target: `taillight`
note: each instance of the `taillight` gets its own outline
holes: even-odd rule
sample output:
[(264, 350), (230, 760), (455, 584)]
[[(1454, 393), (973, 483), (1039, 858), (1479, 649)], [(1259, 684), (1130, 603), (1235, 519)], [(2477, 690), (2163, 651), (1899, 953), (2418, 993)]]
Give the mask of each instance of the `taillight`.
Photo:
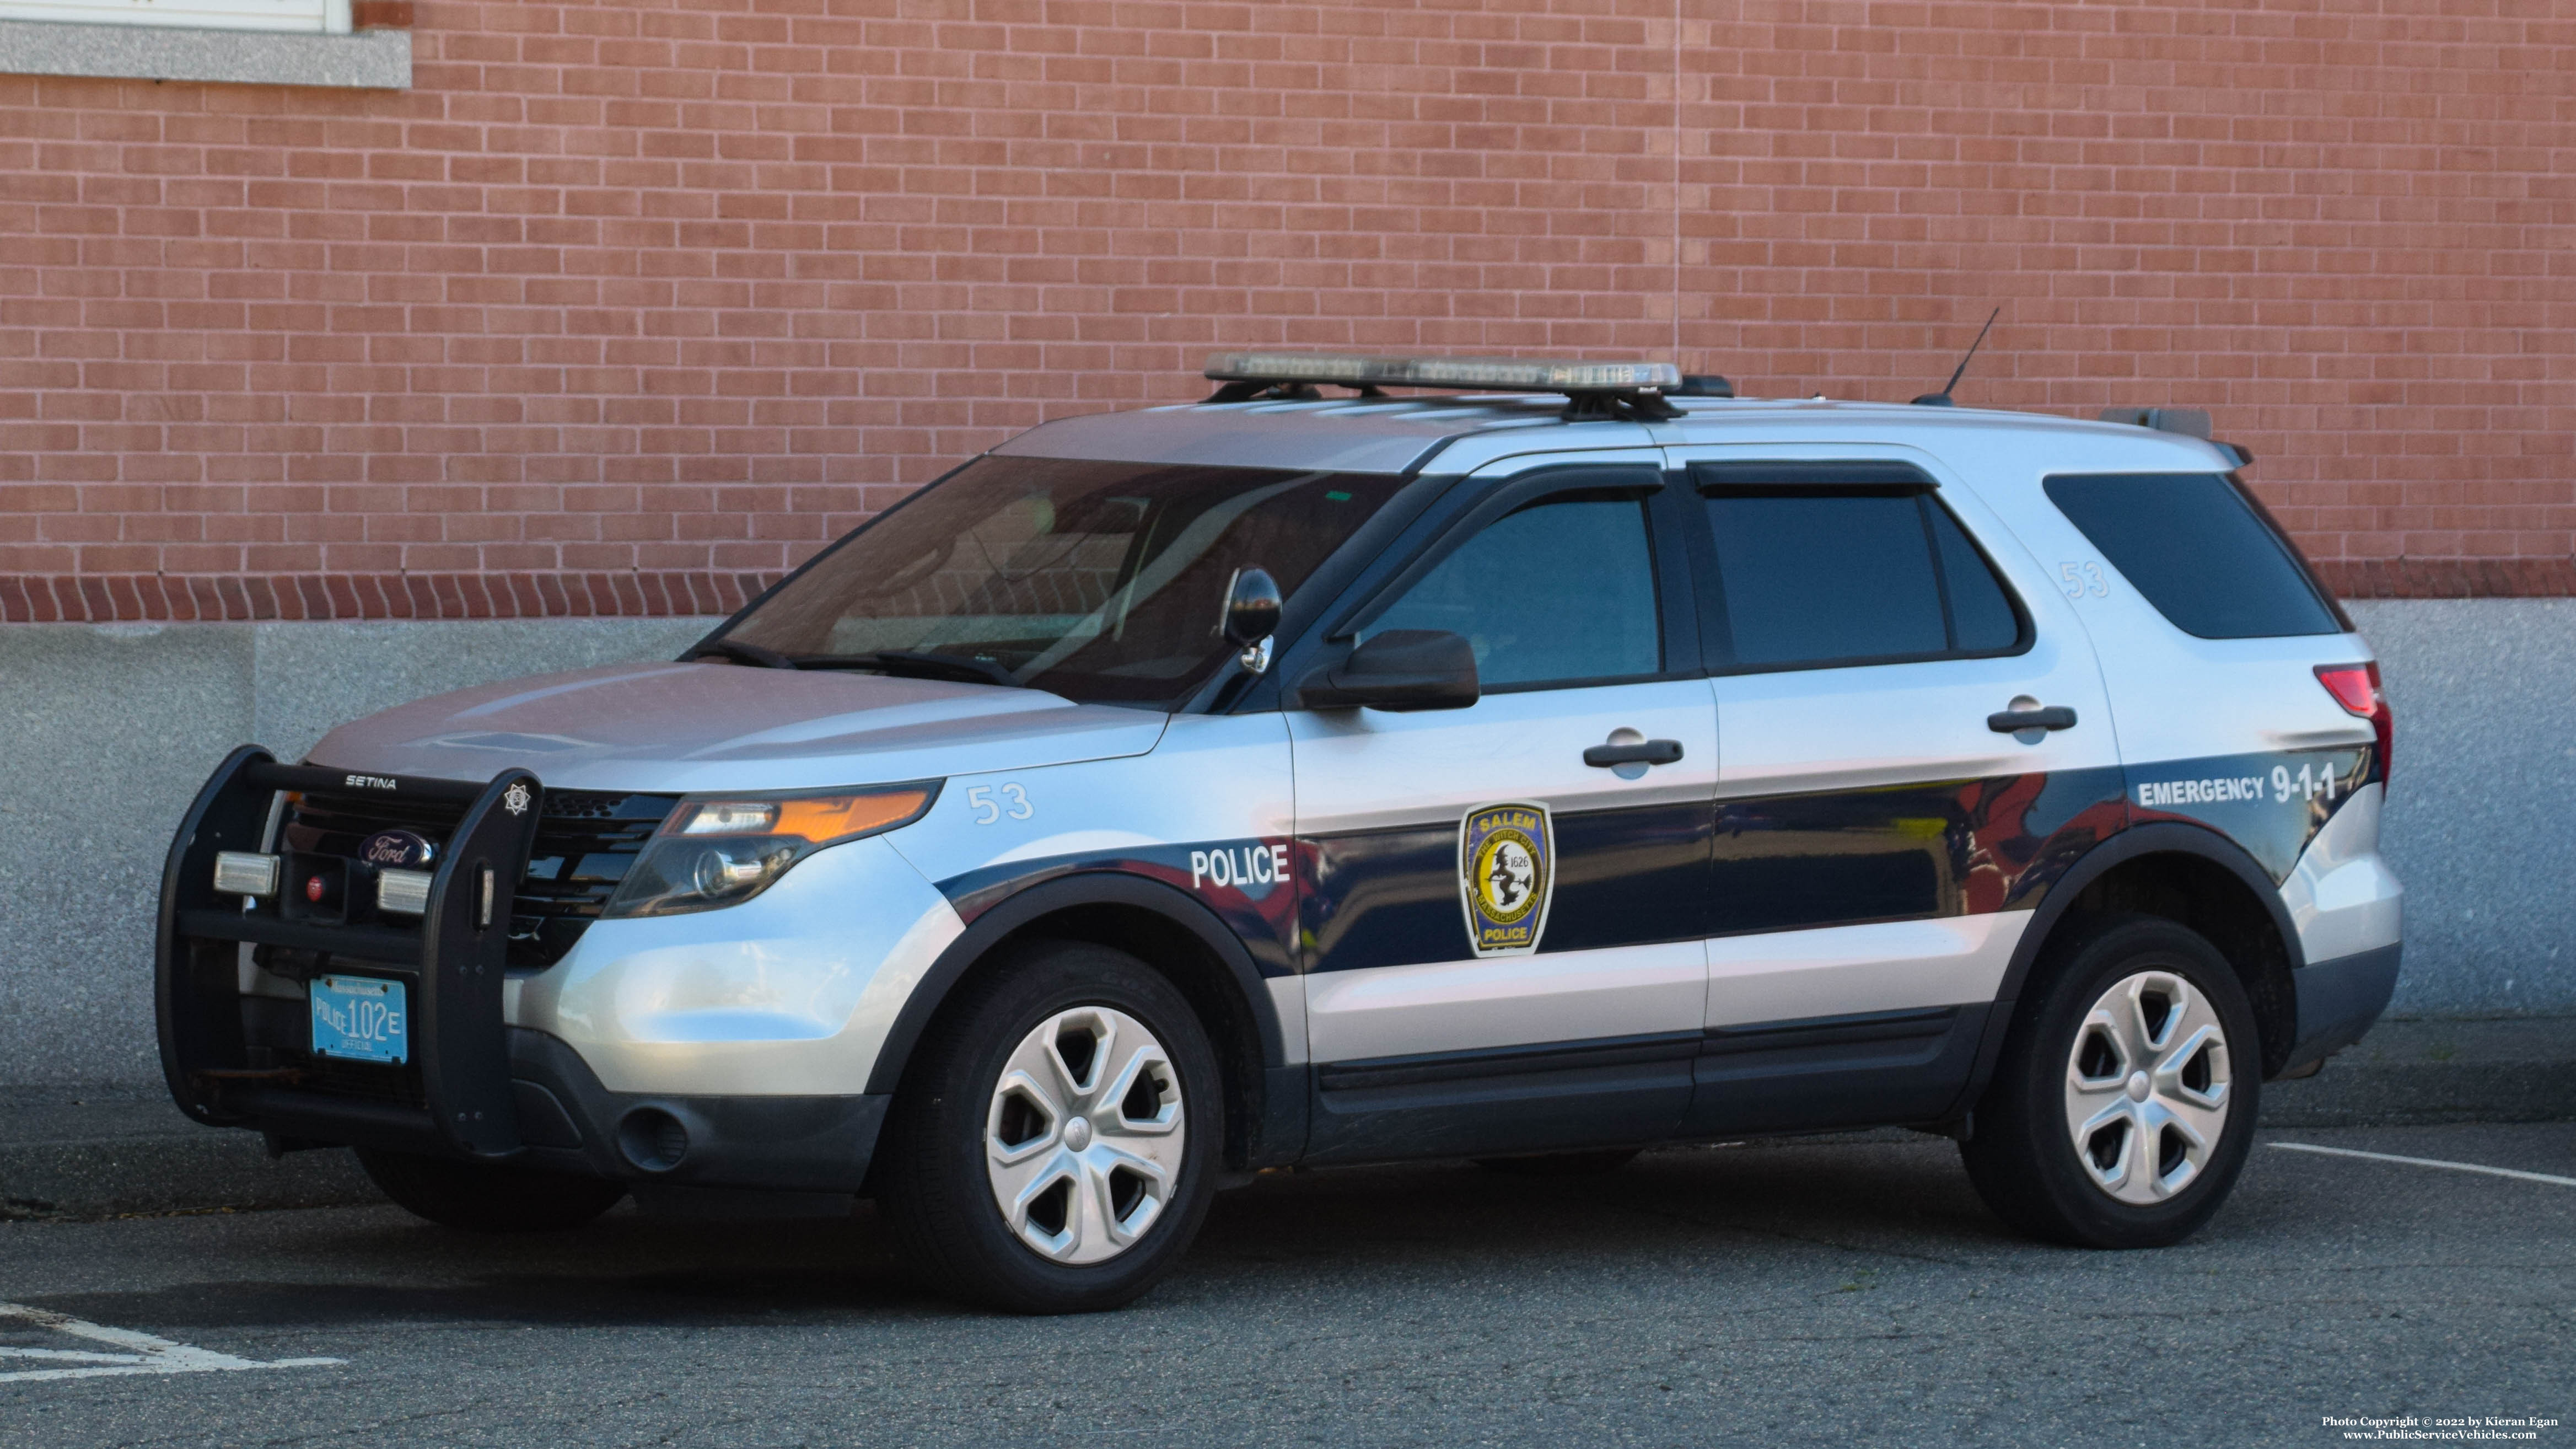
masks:
[(2321, 683), (2349, 714), (2372, 721), (2375, 733), (2377, 776), (2386, 781), (2393, 744), (2393, 717), (2382, 687), (2378, 666), (2374, 663), (2317, 667), (2314, 672)]

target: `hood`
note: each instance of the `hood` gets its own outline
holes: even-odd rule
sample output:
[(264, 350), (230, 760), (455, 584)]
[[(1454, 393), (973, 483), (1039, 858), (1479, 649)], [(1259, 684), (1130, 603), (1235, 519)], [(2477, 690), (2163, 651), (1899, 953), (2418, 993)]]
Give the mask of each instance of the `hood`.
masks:
[(512, 766), (529, 769), (547, 787), (628, 792), (757, 791), (861, 785), (1044, 766), (1145, 753), (1158, 741), (1168, 718), (1157, 712), (1077, 703), (1037, 690), (846, 672), (796, 672), (711, 663), (614, 665), (518, 680), (430, 697), (340, 727), (315, 746), (308, 759), (331, 768), (480, 781)]

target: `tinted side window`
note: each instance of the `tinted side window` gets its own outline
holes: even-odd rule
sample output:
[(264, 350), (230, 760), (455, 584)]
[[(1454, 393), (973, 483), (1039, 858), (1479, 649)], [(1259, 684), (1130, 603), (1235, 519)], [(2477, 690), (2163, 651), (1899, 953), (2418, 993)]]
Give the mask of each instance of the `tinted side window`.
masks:
[(1964, 653), (1984, 653), (2010, 650), (2019, 640), (2021, 624), (2010, 598), (1988, 564), (1947, 509), (1925, 500), (1951, 608), (1954, 649)]
[(1365, 628), (1364, 636), (1390, 629), (1443, 629), (1466, 636), (1474, 646), (1482, 687), (1650, 675), (1662, 669), (1654, 571), (1644, 505), (1635, 500), (1546, 501), (1498, 519), (1452, 553)]
[(1938, 586), (1915, 496), (1856, 495), (1748, 496), (1723, 492), (1708, 499), (1737, 665), (1754, 667), (1944, 652), (1948, 644)]
[(1736, 667), (1761, 669), (2007, 651), (2021, 640), (2021, 620), (2003, 586), (1947, 511), (1923, 493), (1798, 490), (1775, 493), (1721, 487), (1706, 496)]
[(2226, 476), (2215, 474), (2131, 474), (2051, 477), (2043, 485), (2050, 498), (2141, 594), (2179, 629), (2203, 638), (2246, 638), (2339, 633), (2342, 626), (2292, 546)]

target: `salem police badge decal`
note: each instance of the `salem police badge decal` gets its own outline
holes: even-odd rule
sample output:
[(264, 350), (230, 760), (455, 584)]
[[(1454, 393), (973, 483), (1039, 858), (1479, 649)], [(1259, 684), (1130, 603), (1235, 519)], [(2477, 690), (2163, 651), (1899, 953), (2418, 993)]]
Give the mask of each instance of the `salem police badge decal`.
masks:
[(1472, 950), (1478, 958), (1534, 952), (1543, 932), (1554, 882), (1552, 837), (1546, 807), (1525, 803), (1488, 805), (1468, 813), (1462, 824), (1459, 855), (1462, 895)]

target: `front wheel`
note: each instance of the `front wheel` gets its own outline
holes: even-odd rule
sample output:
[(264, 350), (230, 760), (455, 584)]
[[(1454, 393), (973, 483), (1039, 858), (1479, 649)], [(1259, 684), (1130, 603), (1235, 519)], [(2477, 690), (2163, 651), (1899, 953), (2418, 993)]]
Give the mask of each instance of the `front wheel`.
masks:
[(623, 1185), (603, 1179), (512, 1164), (490, 1164), (360, 1148), (356, 1153), (365, 1172), (395, 1203), (418, 1216), (447, 1227), (486, 1233), (553, 1231), (577, 1227), (600, 1216), (626, 1195)]
[(1177, 1263), (1207, 1212), (1225, 1128), (1215, 1056), (1192, 1009), (1166, 979), (1126, 953), (1087, 943), (1057, 942), (1021, 947), (962, 990), (918, 1046), (886, 1128), (879, 1206), (919, 1264), (953, 1292), (1011, 1312), (1058, 1313), (1114, 1309), (1145, 1293)]
[(2044, 961), (2036, 1000), (2025, 1000), (1961, 1151), (1973, 1183), (1992, 1211), (2027, 1233), (2080, 1246), (2120, 1248), (2163, 1246), (2188, 1237), (2218, 1210), (2246, 1160), (2255, 1128), (2261, 1053), (2250, 1002), (2236, 972), (2204, 937), (2168, 919), (2132, 915), (2105, 922)]

